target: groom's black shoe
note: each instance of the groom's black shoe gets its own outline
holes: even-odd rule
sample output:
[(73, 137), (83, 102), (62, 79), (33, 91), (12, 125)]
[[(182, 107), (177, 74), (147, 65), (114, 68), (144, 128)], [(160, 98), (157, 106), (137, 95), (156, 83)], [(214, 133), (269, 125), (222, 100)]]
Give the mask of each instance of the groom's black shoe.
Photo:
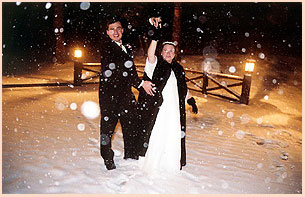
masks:
[(108, 160), (110, 161), (106, 161), (104, 162), (106, 166), (107, 170), (111, 170), (116, 169), (116, 165), (115, 165), (113, 160)]
[(130, 156), (124, 156), (124, 158), (125, 160), (129, 158), (132, 159), (138, 160), (139, 158), (139, 156), (137, 155), (134, 155)]

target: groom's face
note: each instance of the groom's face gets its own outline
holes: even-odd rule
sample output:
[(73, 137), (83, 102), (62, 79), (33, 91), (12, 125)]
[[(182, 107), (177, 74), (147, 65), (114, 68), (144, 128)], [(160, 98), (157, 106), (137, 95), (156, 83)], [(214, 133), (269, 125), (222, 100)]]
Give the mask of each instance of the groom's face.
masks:
[(107, 34), (110, 38), (111, 39), (117, 42), (121, 42), (122, 35), (124, 30), (122, 27), (121, 23), (119, 21), (108, 25)]

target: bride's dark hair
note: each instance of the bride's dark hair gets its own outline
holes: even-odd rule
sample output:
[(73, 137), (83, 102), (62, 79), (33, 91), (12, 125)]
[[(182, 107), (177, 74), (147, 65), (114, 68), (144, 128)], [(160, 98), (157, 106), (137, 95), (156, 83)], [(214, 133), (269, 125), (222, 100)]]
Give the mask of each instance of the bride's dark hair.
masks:
[(174, 46), (175, 50), (175, 54), (176, 52), (176, 50), (177, 42), (166, 41), (164, 42), (160, 45), (157, 47), (156, 54), (160, 55), (162, 51), (164, 46), (168, 44), (169, 45), (170, 45)]

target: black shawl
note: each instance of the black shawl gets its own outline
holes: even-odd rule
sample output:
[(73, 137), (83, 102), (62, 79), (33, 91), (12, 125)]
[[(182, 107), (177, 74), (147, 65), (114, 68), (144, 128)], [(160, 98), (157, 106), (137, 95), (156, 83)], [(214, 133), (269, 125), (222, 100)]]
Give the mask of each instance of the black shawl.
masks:
[(150, 80), (156, 85), (157, 89), (157, 93), (153, 97), (149, 95), (141, 88), (138, 100), (139, 106), (139, 119), (141, 123), (140, 126), (140, 136), (139, 138), (140, 142), (138, 143), (139, 147), (140, 155), (144, 156), (147, 150), (150, 135), (154, 125), (158, 112), (163, 100), (161, 94), (170, 76), (171, 71), (172, 69), (177, 80), (178, 92), (179, 96), (180, 118), (181, 130), (182, 134), (181, 139), (181, 167), (186, 165), (186, 157), (185, 140), (186, 124), (185, 101), (186, 96), (187, 92), (187, 86), (185, 78), (185, 73), (183, 68), (178, 62), (174, 60), (171, 64), (166, 61), (160, 56), (158, 60), (157, 64), (154, 70), (152, 80), (144, 73), (143, 80)]

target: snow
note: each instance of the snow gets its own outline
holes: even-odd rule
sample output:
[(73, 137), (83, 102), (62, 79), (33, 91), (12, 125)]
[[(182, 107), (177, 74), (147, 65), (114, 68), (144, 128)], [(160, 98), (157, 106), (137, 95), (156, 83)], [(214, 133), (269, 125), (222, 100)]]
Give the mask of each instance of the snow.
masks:
[(46, 3), (45, 7), (46, 9), (50, 9), (52, 5), (53, 4), (49, 2), (47, 3)]
[(99, 106), (96, 102), (92, 101), (86, 101), (82, 104), (81, 109), (81, 111), (84, 116), (89, 119), (93, 119), (97, 118), (100, 114), (100, 110)]
[(90, 7), (90, 3), (88, 2), (83, 2), (81, 3), (80, 4), (80, 9), (86, 11), (84, 10), (88, 10)]
[[(196, 99), (199, 110), (198, 114), (191, 113), (191, 108), (187, 106), (187, 123), (186, 134), (187, 164), (178, 174), (165, 174), (147, 175), (139, 169), (137, 160), (123, 160), (123, 142), (120, 124), (116, 128), (112, 141), (117, 169), (107, 172), (99, 151), (99, 118), (84, 115), (80, 106), (89, 101), (98, 103), (98, 85), (42, 87), (2, 88), (3, 125), (2, 130), (2, 189), (4, 194), (57, 194), (61, 193), (82, 194), (246, 194), (302, 194), (302, 148), (301, 69), (294, 73), (279, 69), (274, 71), (272, 66), (281, 61), (266, 56), (264, 60), (259, 60), (253, 77), (249, 105), (245, 105), (191, 91), (192, 96)], [(73, 81), (73, 64), (71, 62), (64, 64), (42, 65), (39, 71), (32, 74), (14, 76), (2, 76), (4, 84), (29, 83), (61, 83)], [(245, 55), (217, 55), (221, 70), (226, 70), (226, 65), (234, 65), (237, 75), (242, 75), (242, 61)], [(200, 70), (205, 57), (199, 56), (182, 56), (182, 65), (189, 70)], [(137, 57), (136, 64), (145, 62), (145, 57)], [(282, 60), (299, 64), (294, 59), (284, 58)], [(109, 143), (109, 139), (103, 138), (101, 143)], [(276, 78), (278, 85), (271, 82)], [(268, 94), (268, 100), (263, 99)], [(282, 94), (277, 93), (280, 89)]]

